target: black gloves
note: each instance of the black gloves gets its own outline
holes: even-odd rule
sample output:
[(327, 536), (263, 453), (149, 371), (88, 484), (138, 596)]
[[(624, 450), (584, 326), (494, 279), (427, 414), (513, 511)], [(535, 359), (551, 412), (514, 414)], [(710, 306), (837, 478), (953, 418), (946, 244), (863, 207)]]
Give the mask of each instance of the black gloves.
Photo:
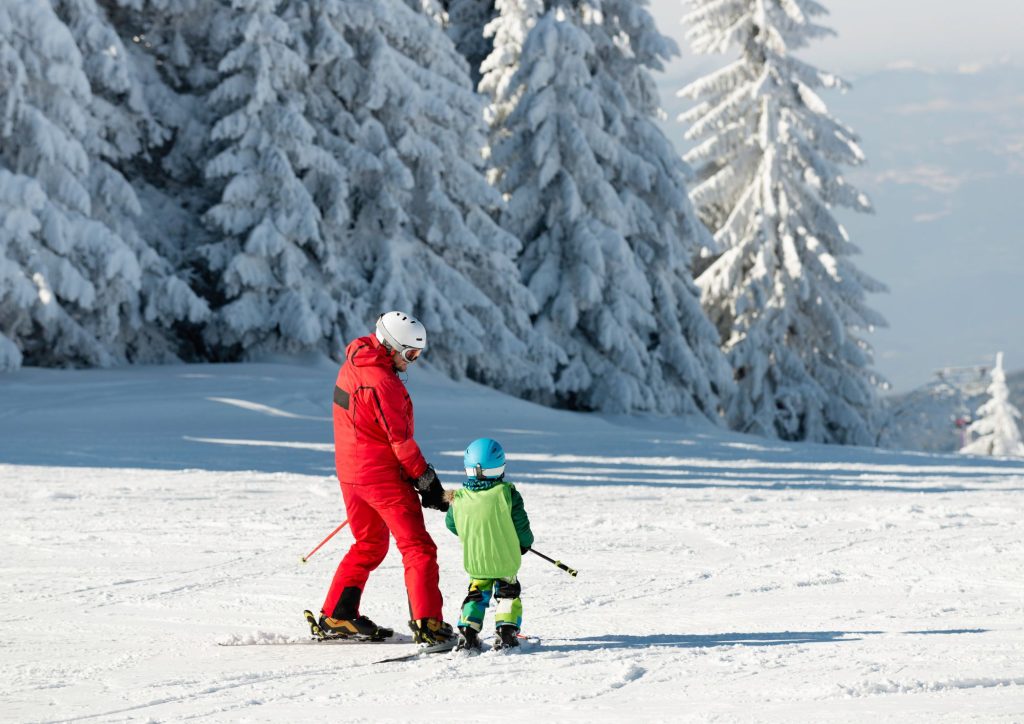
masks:
[(521, 555), (525, 555), (530, 549), (531, 548), (527, 547), (520, 546)]
[(427, 491), (436, 484), (441, 484), (432, 465), (428, 464), (422, 474), (412, 482), (421, 494)]
[(427, 469), (413, 482), (421, 498), (421, 503), (423, 508), (435, 509), (444, 512), (448, 510), (449, 504), (444, 498), (444, 489), (432, 465), (428, 464)]

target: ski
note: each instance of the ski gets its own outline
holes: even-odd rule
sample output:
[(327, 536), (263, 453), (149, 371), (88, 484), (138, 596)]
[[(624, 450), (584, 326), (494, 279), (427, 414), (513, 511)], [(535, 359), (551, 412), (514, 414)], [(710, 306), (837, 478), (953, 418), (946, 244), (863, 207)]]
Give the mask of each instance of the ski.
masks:
[(540, 644), (540, 638), (532, 635), (526, 635), (519, 633), (517, 637), (519, 644), (518, 646), (493, 648), (494, 639), (488, 639), (487, 642), (493, 645), (490, 647), (485, 647), (484, 651), (492, 651), (499, 655), (513, 654), (530, 651), (536, 646)]
[[(444, 644), (439, 646), (429, 647), (424, 647), (417, 651), (405, 655), (390, 657), (373, 662), (373, 664), (378, 664), (410, 661), (426, 655), (455, 651), (454, 645)], [(540, 637), (517, 634), (521, 643), (519, 647), (497, 650), (502, 654), (520, 651), (528, 651), (540, 643)], [(486, 645), (491, 639), (480, 642), (486, 644), (482, 647), (477, 649), (463, 649), (462, 652), (466, 652), (468, 658), (487, 653), (493, 650)]]
[(412, 653), (400, 656), (387, 658), (373, 662), (375, 664), (387, 663), (411, 660), (421, 656), (448, 652), (454, 649), (455, 644), (454, 640), (451, 642), (447, 642), (440, 644), (429, 645), (425, 644), (419, 644), (416, 651)]
[(399, 634), (391, 638), (375, 640), (338, 637), (319, 638), (310, 636), (303, 638), (280, 634), (263, 634), (257, 637), (250, 635), (236, 635), (221, 641), (216, 642), (218, 646), (278, 646), (301, 645), (326, 646), (392, 645), (409, 645), (413, 643), (412, 636)]

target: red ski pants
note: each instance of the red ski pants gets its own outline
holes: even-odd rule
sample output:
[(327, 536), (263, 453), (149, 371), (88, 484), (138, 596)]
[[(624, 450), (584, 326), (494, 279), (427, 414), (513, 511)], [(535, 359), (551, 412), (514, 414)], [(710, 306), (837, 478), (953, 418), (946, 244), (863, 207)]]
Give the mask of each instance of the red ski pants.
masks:
[(439, 587), (439, 575), (436, 546), (426, 529), (419, 499), (412, 486), (406, 482), (396, 481), (361, 485), (341, 484), (350, 529), (355, 541), (338, 566), (322, 609), (326, 615), (331, 616), (345, 588), (352, 586), (364, 591), (369, 574), (379, 566), (387, 554), (390, 534), (394, 536), (398, 548), (402, 555), (411, 614), (413, 619), (428, 618), (442, 619), (443, 602)]

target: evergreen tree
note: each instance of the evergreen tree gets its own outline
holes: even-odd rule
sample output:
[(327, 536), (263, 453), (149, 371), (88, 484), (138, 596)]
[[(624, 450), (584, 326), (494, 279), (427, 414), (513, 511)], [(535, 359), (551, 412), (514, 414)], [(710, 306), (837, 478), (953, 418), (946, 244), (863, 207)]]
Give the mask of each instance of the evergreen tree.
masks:
[(216, 153), (205, 166), (206, 176), (222, 186), (218, 202), (206, 212), (206, 220), (219, 239), (202, 250), (219, 281), (226, 301), (207, 333), (213, 344), (251, 356), (277, 351), (295, 352), (341, 345), (337, 304), (330, 291), (331, 281), (323, 273), (334, 265), (330, 246), (323, 241), (320, 228), (321, 213), (304, 181), (310, 172), (328, 173), (336, 168), (335, 160), (315, 143), (316, 131), (305, 117), (304, 84), (309, 72), (303, 44), (279, 12), (280, 0), (236, 0), (216, 13), (210, 30), (227, 38), (226, 51), (219, 64), (220, 81), (207, 100), (217, 119), (210, 130)]
[(998, 352), (996, 360), (996, 364), (991, 373), (992, 382), (987, 389), (990, 399), (977, 410), (977, 418), (968, 428), (968, 432), (978, 437), (960, 449), (960, 453), (993, 456), (1011, 456), (1024, 457), (1024, 444), (1018, 424), (1022, 414), (1009, 400), (1009, 393), (1003, 368), (1003, 352)]
[[(219, 200), (223, 185), (204, 176), (205, 165), (216, 149), (210, 140), (210, 128), (217, 119), (206, 100), (219, 83), (218, 63), (233, 43), (230, 26), (215, 22), (221, 15), (222, 5), (204, 0), (105, 0), (104, 4), (127, 52), (127, 65), (136, 82), (150, 118), (164, 133), (160, 140), (151, 137), (142, 155), (133, 158), (128, 177), (143, 210), (136, 223), (139, 233), (159, 252), (196, 293), (210, 303), (225, 304), (220, 275), (210, 273), (202, 252), (219, 237), (217, 231), (203, 225), (202, 214)], [(222, 359), (228, 357), (206, 340), (203, 334), (210, 316), (208, 312), (199, 322), (174, 324), (184, 354), (190, 359)]]
[[(48, 309), (52, 303), (52, 295), (41, 272), (33, 271), (30, 265), (40, 245), (37, 236), (42, 228), (42, 211), (47, 202), (46, 194), (37, 182), (26, 176), (13, 174), (5, 168), (0, 167), (0, 217), (4, 220), (0, 227), (0, 371), (19, 368), (23, 360), (23, 337), (33, 334), (36, 328), (46, 324)], [(0, 67), (10, 59), (6, 52), (8, 48), (0, 40)], [(0, 9), (0, 33), (4, 30), (5, 15)]]
[(485, 35), (485, 27), (496, 17), (495, 0), (445, 0), (444, 4), (447, 17), (446, 32), (458, 51), (468, 62), (471, 81), (475, 88), (481, 79), (481, 66), (492, 50), (491, 38)]
[(491, 44), (491, 52), (485, 57), (480, 66), (481, 79), (479, 85), (480, 92), (486, 95), (489, 101), (485, 109), (485, 117), (490, 128), (492, 145), (499, 139), (506, 138), (510, 133), (505, 127), (505, 119), (517, 104), (523, 85), (518, 85), (515, 93), (510, 90), (509, 85), (519, 66), (523, 45), (528, 34), (535, 24), (539, 16), (545, 12), (545, 0), (495, 0), (494, 7), (496, 15), (483, 29), (484, 36)]
[(717, 422), (720, 396), (728, 398), (733, 389), (731, 370), (720, 349), (718, 333), (701, 308), (700, 295), (692, 276), (692, 259), (713, 242), (689, 201), (687, 185), (693, 174), (654, 121), (661, 113), (659, 96), (650, 70), (663, 71), (665, 61), (679, 53), (675, 42), (657, 32), (652, 16), (643, 8), (647, 0), (603, 0), (593, 5), (600, 11), (601, 21), (583, 25), (594, 40), (598, 62), (596, 66), (605, 115), (623, 148), (613, 169), (612, 182), (625, 202), (628, 213), (626, 237), (652, 289), (656, 331), (651, 344), (650, 384), (658, 393), (658, 410), (679, 413), (701, 412)]
[(789, 53), (831, 32), (813, 21), (826, 10), (814, 0), (690, 0), (688, 37), (697, 53), (720, 53), (738, 47), (740, 57), (730, 65), (685, 87), (679, 94), (698, 103), (679, 119), (690, 125), (685, 138), (699, 143), (684, 157), (697, 168), (699, 182), (690, 195), (724, 253), (698, 277), (705, 309), (721, 335), (740, 388), (727, 409), (730, 422), (736, 429), (793, 440), (873, 444), (873, 418), (878, 407), (876, 389), (882, 382), (869, 368), (873, 353), (861, 334), (885, 321), (864, 303), (865, 292), (883, 291), (883, 286), (856, 268), (848, 258), (858, 251), (831, 213), (836, 205), (869, 212), (869, 200), (842, 178), (840, 164), (859, 165), (864, 159), (853, 132), (830, 117), (816, 89), (843, 87), (843, 82), (800, 61)]
[(519, 268), (542, 307), (534, 322), (538, 332), (559, 344), (561, 356), (548, 362), (557, 369), (555, 402), (573, 407), (614, 411), (649, 410), (678, 413), (701, 412), (716, 419), (719, 392), (729, 389), (728, 369), (717, 346), (717, 334), (702, 313), (689, 268), (690, 258), (705, 234), (686, 196), (686, 169), (653, 121), (659, 109), (651, 71), (676, 50), (672, 42), (657, 34), (649, 14), (637, 2), (555, 2), (542, 17), (543, 2), (527, 0), (497, 0), (500, 15), (487, 30), (494, 35), (494, 52), (485, 62), (481, 88), (492, 98), (489, 110), (494, 178), (510, 200), (501, 222), (525, 242)]
[(656, 400), (644, 380), (650, 361), (646, 342), (655, 329), (650, 306), (651, 291), (624, 236), (626, 210), (614, 187), (607, 180), (601, 165), (612, 161), (617, 145), (606, 131), (602, 111), (588, 65), (594, 44), (572, 20), (572, 10), (560, 7), (541, 16), (525, 39), (517, 71), (508, 85), (509, 92), (521, 96), (493, 142), (493, 161), (501, 173), (499, 186), (509, 199), (502, 225), (520, 237), (525, 245), (519, 264), (523, 277), (541, 306), (534, 324), (538, 333), (557, 342), (564, 356), (558, 362), (555, 401), (574, 407), (618, 411), (653, 408)]
[[(204, 0), (107, 0), (114, 26), (125, 45), (129, 59), (128, 65), (137, 76), (145, 104), (154, 119), (169, 137), (161, 144), (151, 143), (147, 149), (151, 167), (137, 168), (136, 177), (143, 176), (160, 190), (166, 189), (173, 201), (184, 198), (183, 209), (203, 205), (199, 200), (206, 197), (203, 170), (209, 150), (209, 128), (216, 119), (206, 107), (205, 97), (218, 85), (220, 78), (217, 65), (234, 41), (231, 24), (216, 21), (225, 19), (222, 5)], [(201, 234), (201, 223), (189, 230), (192, 237)]]
[(321, 144), (340, 159), (345, 175), (338, 177), (336, 195), (346, 198), (349, 205), (335, 214), (331, 239), (359, 272), (357, 318), (362, 319), (361, 334), (377, 313), (396, 308), (412, 311), (430, 331), (430, 360), (450, 375), (466, 375), (518, 394), (550, 384), (536, 365), (541, 353), (531, 332), (529, 314), (536, 304), (519, 279), (513, 260), (520, 247), (517, 239), (496, 225), (489, 213), (501, 206), (501, 198), (484, 177), (482, 151), (485, 141), (481, 102), (470, 86), (466, 63), (432, 17), (398, 0), (318, 0), (311, 4), (313, 74), (308, 107)]
[(158, 361), (175, 358), (178, 345), (171, 331), (171, 326), (180, 321), (196, 323), (207, 320), (209, 308), (177, 274), (178, 268), (162, 254), (166, 251), (176, 257), (178, 249), (164, 241), (165, 227), (146, 236), (140, 228), (143, 209), (137, 194), (124, 174), (135, 175), (141, 171), (135, 163), (170, 139), (170, 132), (152, 115), (137, 67), (107, 15), (93, 0), (53, 0), (57, 13), (67, 25), (85, 60), (84, 70), (92, 91), (91, 111), (97, 122), (84, 141), (90, 160), (89, 184), (94, 216), (126, 242), (137, 258), (141, 272), (139, 305), (120, 308), (123, 341), (118, 345), (132, 361)]
[(4, 221), (0, 229), (0, 349), (4, 366), (11, 367), (23, 362), (40, 365), (107, 365), (124, 359), (123, 329), (137, 309), (142, 273), (136, 255), (115, 230), (96, 218), (92, 193), (109, 194), (99, 205), (125, 191), (103, 168), (95, 169), (87, 145), (105, 126), (93, 113), (93, 99), (81, 56), (67, 28), (44, 0), (19, 0), (0, 4), (0, 171), (0, 198)]

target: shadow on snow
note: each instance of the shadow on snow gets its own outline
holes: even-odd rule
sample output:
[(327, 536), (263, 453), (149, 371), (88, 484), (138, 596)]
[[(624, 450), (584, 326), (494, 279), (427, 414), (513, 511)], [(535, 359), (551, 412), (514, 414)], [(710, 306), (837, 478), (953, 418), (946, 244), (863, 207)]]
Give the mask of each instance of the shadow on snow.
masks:
[[(492, 436), (504, 441), (509, 457), (509, 480), (570, 487), (632, 487), (686, 489), (731, 488), (750, 491), (852, 491), (943, 494), (982, 490), (997, 482), (1001, 490), (1021, 491), (1024, 462), (835, 446), (788, 443), (744, 436), (713, 428), (710, 423), (647, 416), (613, 417), (545, 409), (469, 383), (454, 383), (428, 371), (409, 384), (416, 404), (417, 440), (449, 488), (461, 483), (461, 450), (475, 437)], [(77, 371), (25, 370), (9, 375), (0, 389), (0, 463), (50, 466), (293, 473), (334, 477), (330, 398), (335, 368), (251, 363), (247, 365), (198, 365)]]
[[(641, 636), (615, 634), (606, 636), (580, 638), (543, 644), (542, 651), (593, 651), (607, 649), (688, 648), (709, 648), (727, 646), (738, 646), (755, 647), (860, 641), (867, 636), (887, 634), (883, 631), (871, 630), (865, 631), (762, 632), (750, 633), (690, 634), (664, 634)], [(986, 633), (988, 629), (945, 629), (902, 632), (902, 635), (953, 635)]]

